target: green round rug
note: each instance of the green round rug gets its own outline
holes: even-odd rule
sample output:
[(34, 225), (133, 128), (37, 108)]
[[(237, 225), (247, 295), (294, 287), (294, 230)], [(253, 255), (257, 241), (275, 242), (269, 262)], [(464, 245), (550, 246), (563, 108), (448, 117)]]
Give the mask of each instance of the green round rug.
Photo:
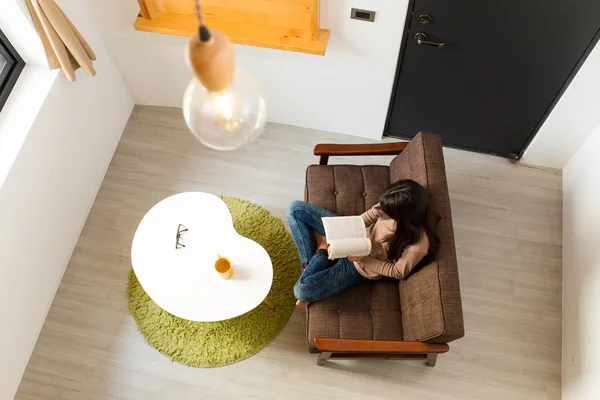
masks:
[(277, 307), (272, 311), (262, 304), (251, 311), (238, 317), (223, 321), (206, 323), (185, 320), (168, 313), (153, 302), (140, 285), (133, 271), (130, 269), (127, 291), (129, 299), (129, 311), (136, 321), (138, 329), (148, 344), (173, 360), (186, 365), (196, 367), (216, 367), (230, 364), (252, 356), (266, 346), (283, 329), (293, 312), (295, 301), (293, 287), (298, 276), (300, 263), (298, 253), (293, 241), (281, 222), (264, 209), (247, 201), (234, 198), (223, 198), (232, 215), (234, 227), (238, 233), (260, 244), (268, 253), (273, 263), (273, 282), (269, 295)]

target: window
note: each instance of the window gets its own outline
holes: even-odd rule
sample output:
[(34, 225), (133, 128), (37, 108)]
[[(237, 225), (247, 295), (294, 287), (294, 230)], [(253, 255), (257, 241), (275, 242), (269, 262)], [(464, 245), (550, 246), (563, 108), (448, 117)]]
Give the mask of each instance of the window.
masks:
[(8, 98), (8, 97), (25, 65), (24, 62), (5, 36), (0, 30), (0, 111), (1, 111)]

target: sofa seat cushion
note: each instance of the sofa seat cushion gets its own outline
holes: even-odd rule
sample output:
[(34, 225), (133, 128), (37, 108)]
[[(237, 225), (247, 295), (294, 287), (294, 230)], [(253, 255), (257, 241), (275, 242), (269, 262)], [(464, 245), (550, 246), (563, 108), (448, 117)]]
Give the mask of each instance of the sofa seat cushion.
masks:
[(397, 280), (384, 279), (352, 288), (326, 299), (312, 303), (307, 308), (307, 339), (309, 347), (314, 347), (314, 337), (354, 339), (385, 340), (403, 340), (402, 321), (398, 285)]
[(375, 165), (367, 166), (343, 165), (312, 165), (307, 168), (306, 178), (305, 201), (329, 210), (341, 215), (359, 215), (379, 202), (380, 197), (390, 184), (390, 168), (386, 166), (379, 166)]

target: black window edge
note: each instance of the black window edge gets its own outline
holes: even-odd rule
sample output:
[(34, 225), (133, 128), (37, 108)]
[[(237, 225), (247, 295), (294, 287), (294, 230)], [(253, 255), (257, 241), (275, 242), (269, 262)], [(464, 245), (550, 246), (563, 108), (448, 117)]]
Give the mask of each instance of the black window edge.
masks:
[(0, 79), (0, 113), (4, 106), (21, 73), (25, 66), (24, 60), (20, 57), (18, 53), (1, 30), (0, 31), (0, 52), (4, 58), (6, 58), (10, 65), (7, 71), (2, 71)]

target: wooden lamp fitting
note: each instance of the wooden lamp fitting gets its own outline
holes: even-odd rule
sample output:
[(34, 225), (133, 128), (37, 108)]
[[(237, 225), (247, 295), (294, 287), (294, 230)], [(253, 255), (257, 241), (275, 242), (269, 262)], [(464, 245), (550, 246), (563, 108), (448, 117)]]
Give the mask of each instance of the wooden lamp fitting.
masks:
[(206, 89), (212, 92), (217, 92), (223, 90), (229, 86), (233, 80), (234, 76), (234, 56), (233, 47), (227, 36), (221, 32), (217, 31), (208, 31), (205, 26), (201, 26), (200, 31), (191, 37), (186, 48), (186, 56), (191, 69), (196, 77)]

